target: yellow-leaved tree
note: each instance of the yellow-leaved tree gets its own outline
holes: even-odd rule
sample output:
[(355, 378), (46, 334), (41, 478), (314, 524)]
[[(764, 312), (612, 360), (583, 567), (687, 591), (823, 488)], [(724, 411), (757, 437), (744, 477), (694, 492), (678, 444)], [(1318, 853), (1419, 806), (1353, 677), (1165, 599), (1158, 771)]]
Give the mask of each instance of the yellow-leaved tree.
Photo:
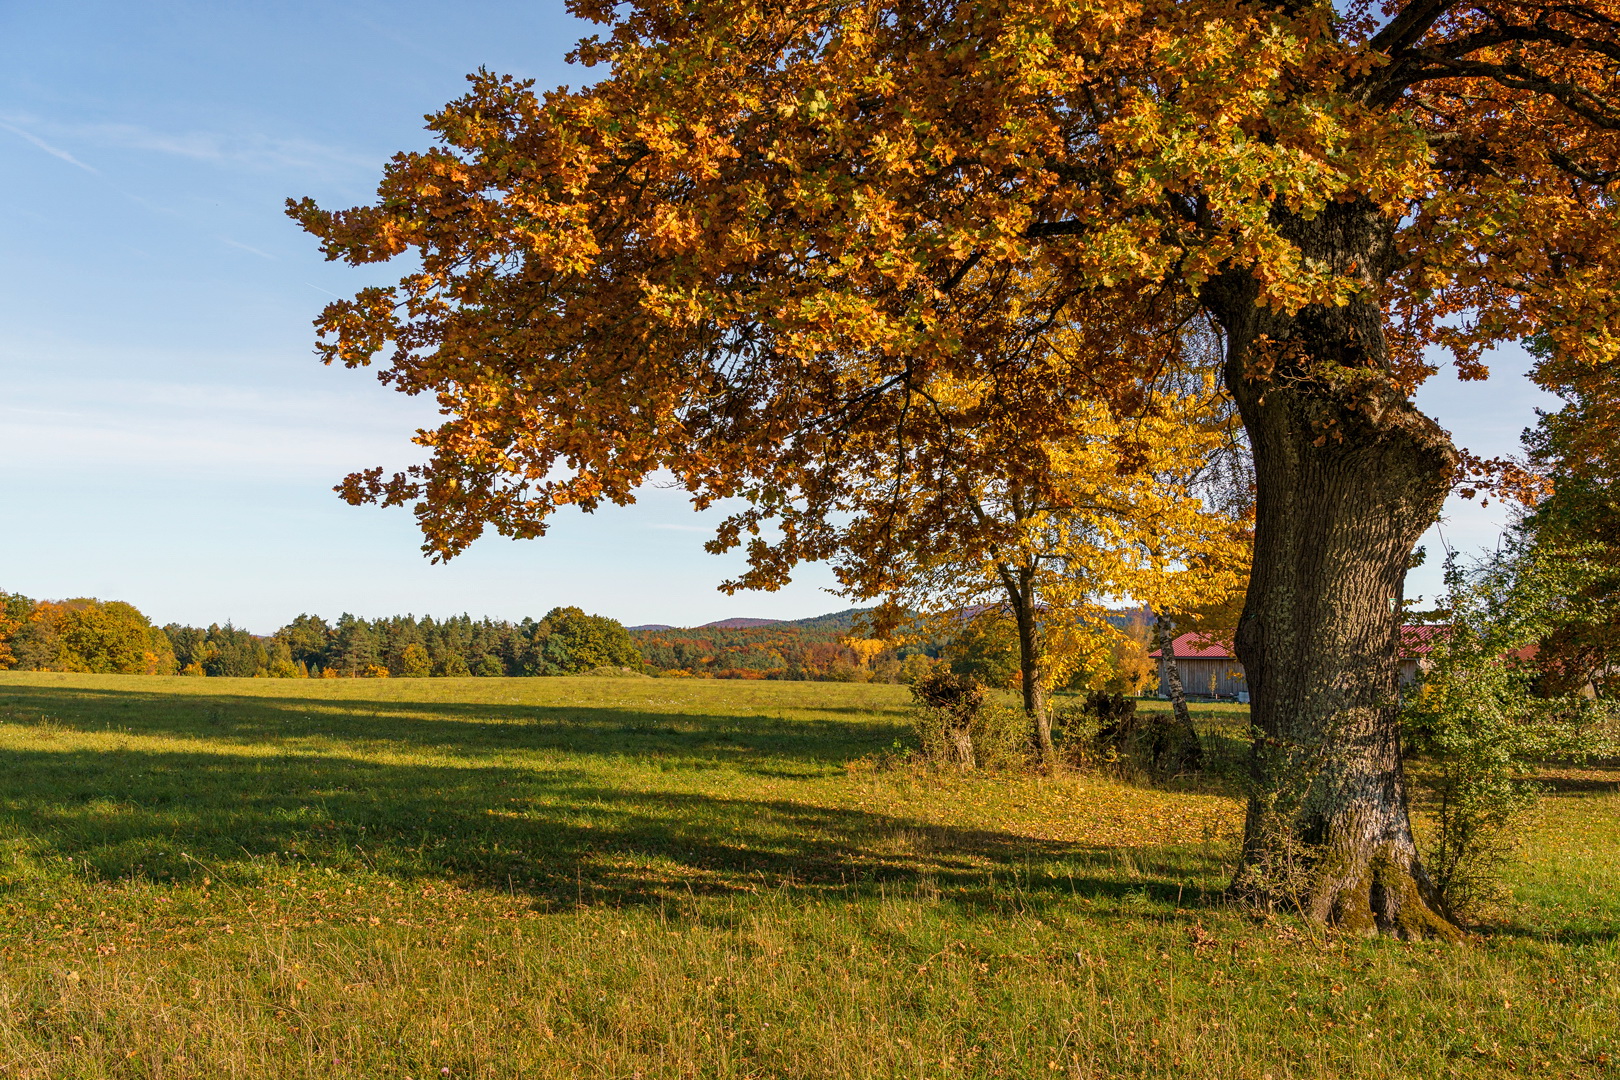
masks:
[(21, 627), (33, 605), (31, 600), (18, 594), (10, 594), (0, 590), (0, 669), (8, 668), (14, 663), (15, 655), (12, 645), (13, 637)]
[[(939, 377), (922, 387), (930, 411), (950, 434), (930, 453), (874, 452), (863, 457), (878, 469), (846, 476), (845, 497), (832, 513), (796, 525), (806, 534), (843, 520), (833, 564), (849, 595), (884, 598), (888, 619), (920, 616), (946, 628), (964, 611), (987, 607), (1003, 613), (1016, 629), (1022, 694), (1035, 750), (1046, 765), (1055, 762), (1048, 695), (1082, 671), (1107, 669), (1132, 642), (1111, 616), (1123, 599), (1148, 604), (1158, 611), (1179, 612), (1240, 593), (1247, 580), (1249, 546), (1245, 522), (1204, 483), (1213, 461), (1244, 451), (1235, 412), (1219, 386), (1208, 327), (1191, 320), (1156, 332), (1170, 348), (1166, 368), (1141, 388), (1132, 413), (1123, 415), (1117, 399), (1074, 395), (1044, 429), (1030, 431), (1021, 421), (1033, 411), (1019, 397), (1020, 382), (1043, 394), (1076, 384), (1076, 368), (1090, 367), (1092, 342), (1081, 328), (1058, 328), (1025, 346), (1033, 354), (1011, 387), (990, 375)], [(985, 365), (986, 372), (1008, 369), (1006, 363)], [(1014, 464), (1032, 457), (1039, 467)]]

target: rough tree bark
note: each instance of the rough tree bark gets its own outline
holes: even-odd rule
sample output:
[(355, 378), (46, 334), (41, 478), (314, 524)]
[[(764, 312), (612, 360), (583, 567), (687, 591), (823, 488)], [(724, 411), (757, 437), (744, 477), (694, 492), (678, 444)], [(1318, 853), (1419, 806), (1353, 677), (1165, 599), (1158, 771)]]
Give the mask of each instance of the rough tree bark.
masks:
[(1155, 629), (1162, 673), (1168, 688), (1173, 714), (1173, 729), (1168, 739), (1164, 759), (1155, 763), (1164, 771), (1173, 773), (1199, 769), (1202, 764), (1202, 745), (1190, 717), (1185, 691), (1173, 649), (1175, 627), (1169, 616), (1155, 612)]
[(1257, 285), (1245, 272), (1230, 272), (1207, 287), (1203, 298), (1228, 335), (1225, 380), (1238, 404), (1252, 444), (1258, 485), (1254, 565), (1235, 646), (1248, 678), (1255, 735), (1243, 856), (1233, 889), (1257, 902), (1293, 904), (1311, 918), (1358, 932), (1451, 937), (1456, 934), (1417, 855), (1410, 826), (1399, 745), (1396, 695), (1400, 597), (1410, 551), (1440, 510), (1459, 460), (1447, 434), (1384, 379), (1388, 360), (1375, 277), (1389, 260), (1389, 227), (1369, 205), (1334, 204), (1312, 221), (1282, 221), (1306, 257), (1362, 277), (1368, 290), (1343, 307), (1309, 307), (1290, 315), (1256, 305)]

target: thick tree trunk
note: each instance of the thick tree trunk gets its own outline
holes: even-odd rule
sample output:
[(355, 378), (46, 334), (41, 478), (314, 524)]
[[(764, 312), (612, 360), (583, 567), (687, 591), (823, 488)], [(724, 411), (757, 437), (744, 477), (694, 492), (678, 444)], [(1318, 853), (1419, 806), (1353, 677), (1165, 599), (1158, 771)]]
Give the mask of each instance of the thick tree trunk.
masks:
[[(1211, 285), (1204, 298), (1228, 332), (1227, 384), (1239, 404), (1255, 457), (1257, 497), (1254, 564), (1236, 644), (1250, 690), (1255, 740), (1251, 759), (1252, 787), (1236, 891), (1259, 903), (1288, 903), (1314, 919), (1354, 931), (1407, 937), (1456, 935), (1416, 854), (1407, 809), (1397, 722), (1397, 651), (1402, 584), (1411, 549), (1441, 508), (1458, 458), (1446, 434), (1385, 379), (1387, 360), (1380, 310), (1368, 299), (1286, 315), (1254, 304), (1258, 289), (1248, 275), (1235, 271)], [(1285, 222), (1306, 256), (1368, 280), (1382, 260), (1387, 227), (1370, 208), (1335, 203), (1312, 222)]]
[(1051, 719), (1046, 682), (1044, 641), (1039, 624), (1033, 585), (1033, 573), (1002, 567), (1001, 575), (1015, 621), (1019, 640), (1021, 689), (1025, 711), (1031, 722), (1031, 745), (1043, 768), (1055, 768), (1057, 757), (1051, 729)]
[(1162, 673), (1169, 692), (1173, 716), (1172, 729), (1156, 764), (1162, 771), (1172, 773), (1199, 769), (1202, 764), (1202, 744), (1191, 720), (1184, 687), (1174, 653), (1175, 628), (1173, 622), (1163, 614), (1155, 613), (1155, 630), (1160, 653)]

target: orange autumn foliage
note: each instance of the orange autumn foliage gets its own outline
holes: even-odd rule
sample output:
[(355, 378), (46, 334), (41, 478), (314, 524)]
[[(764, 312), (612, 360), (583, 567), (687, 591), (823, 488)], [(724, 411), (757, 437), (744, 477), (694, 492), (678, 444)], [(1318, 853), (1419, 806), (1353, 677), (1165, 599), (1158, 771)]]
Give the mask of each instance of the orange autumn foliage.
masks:
[[(0, 669), (10, 667), (14, 659), (14, 653), (11, 647), (11, 639), (22, 624), (22, 620), (10, 614), (2, 603), (0, 603)], [(5, 598), (0, 595), (1, 602)]]
[[(1620, 259), (1604, 190), (1617, 163), (1606, 71), (1604, 5), (1400, 3), (1382, 25), (1363, 7), (1342, 18), (1327, 4), (999, 2), (965, 8), (874, 4), (767, 7), (731, 0), (707, 4), (575, 5), (609, 30), (575, 54), (607, 74), (588, 89), (537, 94), (526, 84), (481, 72), (470, 94), (430, 119), (441, 146), (391, 162), (374, 206), (332, 213), (304, 200), (290, 210), (332, 256), (362, 264), (413, 251), (422, 266), (399, 283), (332, 304), (320, 320), (325, 358), (355, 365), (389, 354), (385, 380), (406, 393), (434, 393), (451, 419), (420, 436), (432, 463), (391, 479), (374, 470), (349, 478), (348, 497), (416, 504), (431, 552), (452, 555), (490, 525), (515, 536), (538, 535), (557, 505), (626, 501), (658, 469), (671, 469), (699, 500), (804, 489), (850, 429), (892, 430), (925, 377), (980, 364), (1084, 296), (1092, 314), (1136, 318), (1164, 281), (1195, 291), (1236, 264), (1256, 278), (1259, 303), (1290, 311), (1374, 290), (1387, 313), (1390, 383), (1408, 389), (1432, 372), (1428, 346), (1447, 348), (1465, 377), (1483, 377), (1482, 350), (1545, 329), (1562, 345), (1560, 379), (1599, 378), (1612, 351), (1610, 270)], [(1312, 263), (1272, 217), (1272, 206), (1301, 215), (1350, 197), (1401, 223), (1380, 267)], [(1131, 397), (1156, 347), (1115, 330), (1093, 358), (1088, 390)], [(774, 564), (750, 580), (778, 580)]]

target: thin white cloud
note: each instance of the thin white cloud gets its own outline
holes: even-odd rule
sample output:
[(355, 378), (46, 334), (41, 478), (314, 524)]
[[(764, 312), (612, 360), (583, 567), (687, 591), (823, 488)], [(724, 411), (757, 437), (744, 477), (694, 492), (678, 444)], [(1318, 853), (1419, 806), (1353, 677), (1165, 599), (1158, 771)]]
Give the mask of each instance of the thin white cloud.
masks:
[(280, 261), (277, 257), (264, 251), (233, 239), (223, 236), (219, 238), (224, 244), (250, 253), (264, 259), (272, 261)]
[(14, 134), (48, 154), (93, 174), (99, 175), (99, 171), (83, 162), (67, 151), (53, 145), (25, 130), (10, 123), (0, 122), (0, 127)]
[(388, 395), (364, 393), (302, 393), (176, 383), (149, 383), (78, 376), (69, 380), (14, 383), (0, 406), (0, 454), (13, 476), (47, 475), (59, 469), (112, 468), (154, 469), (191, 474), (223, 473), (272, 481), (296, 476), (329, 482), (356, 468), (384, 462), (393, 468), (420, 459), (422, 451), (409, 443), (410, 434), (427, 416)]
[(242, 168), (260, 171), (295, 171), (325, 174), (359, 169), (375, 171), (380, 162), (372, 157), (306, 139), (278, 137), (259, 133), (224, 133), (203, 131), (171, 132), (137, 124), (119, 123), (79, 124), (60, 123), (37, 117), (13, 114), (0, 117), (0, 124), (48, 152), (95, 172), (70, 154), (48, 144), (17, 125), (23, 124), (61, 140), (182, 158), (228, 168)]
[(324, 171), (334, 166), (375, 168), (378, 163), (370, 158), (308, 140), (280, 138), (257, 134), (242, 135), (205, 132), (170, 133), (132, 124), (83, 125), (78, 131), (86, 140), (112, 146), (191, 159), (221, 165), (275, 170)]

